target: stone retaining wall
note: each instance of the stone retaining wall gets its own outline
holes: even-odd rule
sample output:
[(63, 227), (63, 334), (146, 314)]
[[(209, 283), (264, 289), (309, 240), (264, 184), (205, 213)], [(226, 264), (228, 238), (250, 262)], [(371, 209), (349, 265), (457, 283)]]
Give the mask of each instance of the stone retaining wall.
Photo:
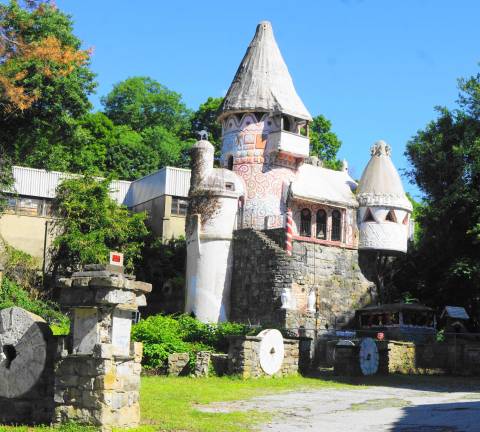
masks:
[[(253, 336), (238, 336), (236, 337), (231, 337), (228, 358), (228, 373), (241, 376), (243, 378), (257, 378), (266, 375), (260, 365), (260, 359), (259, 357), (261, 337)], [(285, 376), (297, 373), (299, 372), (299, 340), (295, 339), (284, 339), (284, 359), (280, 370), (274, 376)]]
[[(374, 283), (370, 281), (372, 272), (371, 263), (366, 254), (361, 253), (357, 250), (295, 240), (293, 242), (293, 256), (288, 256), (281, 245), (284, 239), (283, 230), (274, 230), (258, 231), (251, 229), (235, 230), (233, 243), (234, 265), (231, 296), (231, 320), (261, 325), (265, 327), (280, 327), (291, 329), (301, 336), (314, 337), (314, 329), (337, 328), (347, 325), (353, 314), (355, 309), (371, 303), (375, 298)], [(295, 306), (282, 310), (281, 294), (285, 289), (289, 290)], [(308, 308), (308, 297), (312, 289), (315, 293), (315, 303), (312, 309)]]
[(455, 342), (456, 341), (438, 343), (424, 344), (418, 344), (407, 342), (393, 341), (389, 343), (389, 371), (393, 373), (412, 374), (421, 374), (444, 373), (464, 375), (476, 375), (480, 374), (480, 344), (476, 343), (463, 341)]

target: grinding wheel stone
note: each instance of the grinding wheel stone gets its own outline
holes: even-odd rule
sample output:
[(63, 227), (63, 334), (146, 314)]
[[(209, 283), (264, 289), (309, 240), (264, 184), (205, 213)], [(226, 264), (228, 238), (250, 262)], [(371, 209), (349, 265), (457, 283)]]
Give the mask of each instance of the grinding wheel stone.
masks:
[(284, 346), (282, 333), (275, 329), (267, 329), (259, 333), (257, 337), (261, 337), (259, 359), (260, 357), (260, 365), (263, 371), (268, 375), (272, 375), (279, 371), (283, 363), (284, 357)]
[(46, 336), (48, 332), (48, 325), (42, 318), (17, 307), (0, 310), (0, 397), (15, 398), (22, 396), (34, 387), (39, 380), (45, 368), (47, 355), (47, 345)]
[(360, 368), (363, 375), (372, 375), (377, 373), (379, 365), (379, 354), (377, 346), (375, 340), (371, 338), (365, 338), (361, 340), (360, 347), (359, 356)]

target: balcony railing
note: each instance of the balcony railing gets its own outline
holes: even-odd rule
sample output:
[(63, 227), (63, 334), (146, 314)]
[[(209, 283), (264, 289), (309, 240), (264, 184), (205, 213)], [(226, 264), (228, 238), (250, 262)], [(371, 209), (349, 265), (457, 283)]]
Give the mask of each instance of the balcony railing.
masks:
[(269, 134), (267, 148), (271, 151), (279, 151), (291, 154), (291, 155), (299, 157), (309, 157), (309, 138), (298, 134), (286, 131), (279, 131), (277, 132), (273, 132)]
[(259, 230), (263, 230), (277, 228), (285, 228), (285, 214), (260, 216), (256, 212), (247, 210), (239, 210), (237, 214), (237, 229), (250, 228)]

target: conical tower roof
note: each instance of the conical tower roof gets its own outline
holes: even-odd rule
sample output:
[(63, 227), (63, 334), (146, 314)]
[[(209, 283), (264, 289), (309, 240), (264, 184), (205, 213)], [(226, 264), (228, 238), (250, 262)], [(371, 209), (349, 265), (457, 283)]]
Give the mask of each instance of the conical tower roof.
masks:
[(220, 113), (220, 117), (230, 112), (253, 111), (279, 112), (293, 116), (300, 119), (311, 120), (310, 114), (297, 94), (291, 77), (274, 37), (271, 23), (266, 20), (258, 24), (255, 35), (250, 44), (224, 100)]
[(371, 149), (372, 156), (363, 173), (357, 188), (357, 197), (360, 206), (383, 206), (399, 208), (412, 211), (412, 206), (405, 193), (403, 187), (400, 177), (390, 157), (391, 151), (390, 147), (383, 141), (378, 141)]

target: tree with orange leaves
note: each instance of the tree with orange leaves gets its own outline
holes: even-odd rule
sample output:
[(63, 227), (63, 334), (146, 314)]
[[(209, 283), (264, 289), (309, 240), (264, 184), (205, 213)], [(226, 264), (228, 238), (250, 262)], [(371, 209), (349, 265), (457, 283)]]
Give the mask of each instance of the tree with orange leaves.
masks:
[(69, 140), (74, 132), (76, 121), (88, 112), (91, 107), (88, 96), (95, 89), (94, 74), (89, 70), (90, 51), (81, 49), (81, 41), (73, 35), (71, 18), (60, 11), (51, 1), (26, 0), (21, 4), (15, 0), (11, 0), (8, 4), (0, 5), (0, 141), (14, 162), (34, 166), (54, 169), (68, 168), (68, 158), (71, 151), (68, 147)]

